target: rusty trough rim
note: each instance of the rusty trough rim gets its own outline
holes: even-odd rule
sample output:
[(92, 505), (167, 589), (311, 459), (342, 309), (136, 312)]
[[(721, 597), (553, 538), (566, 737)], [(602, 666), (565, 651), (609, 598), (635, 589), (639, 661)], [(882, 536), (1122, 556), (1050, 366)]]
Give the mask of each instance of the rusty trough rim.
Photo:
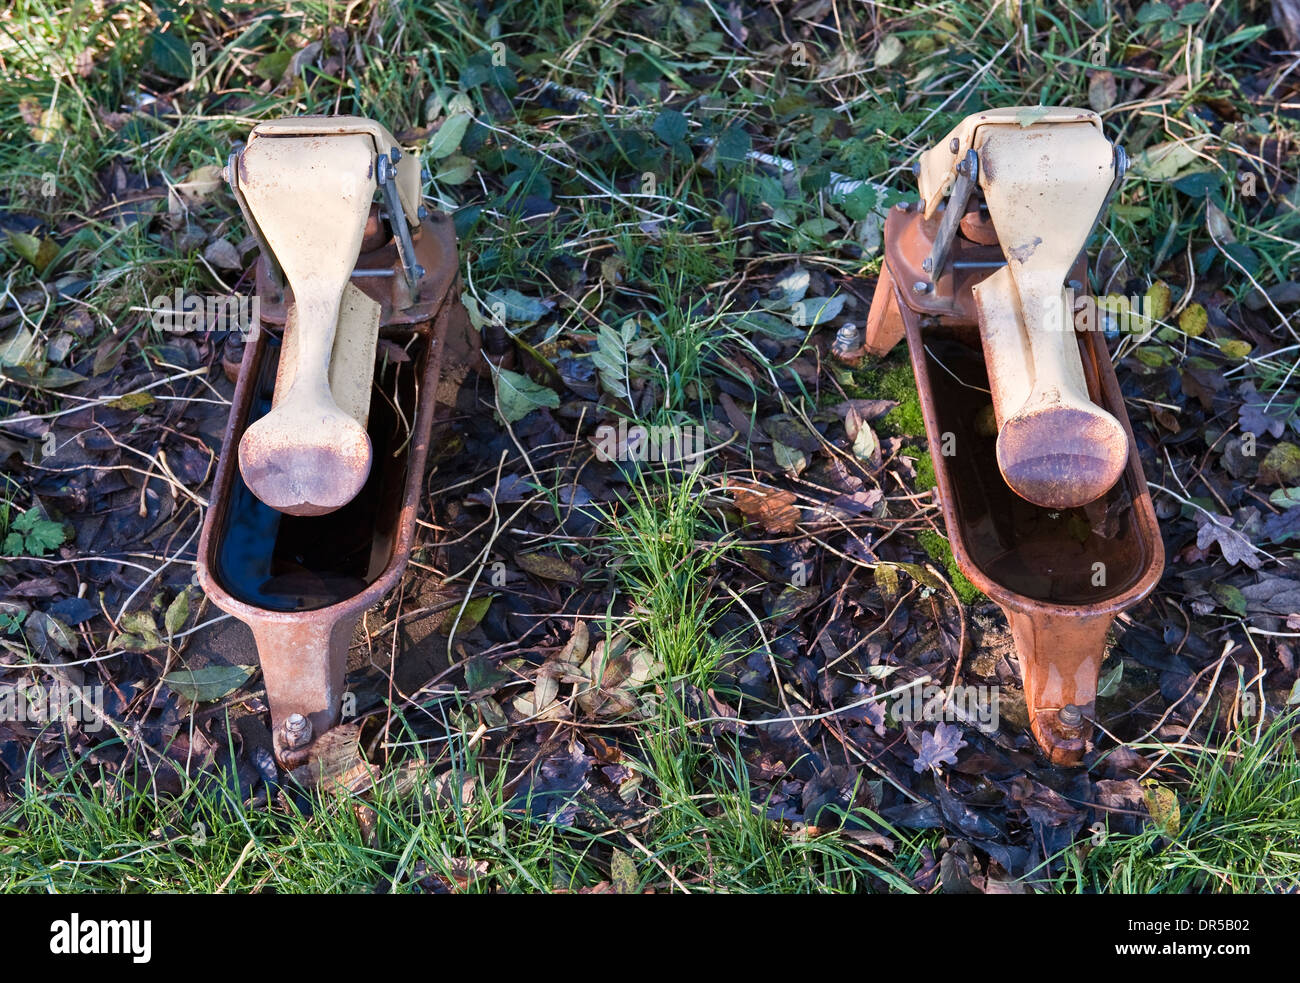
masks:
[[(440, 371), (443, 340), (451, 306), (445, 305), (435, 319), (418, 397), (420, 404), (416, 414), (393, 551), (388, 564), (376, 580), (354, 596), (322, 608), (305, 611), (274, 611), (251, 605), (231, 595), (216, 579), (210, 570), (210, 549), (219, 530), (216, 505), (208, 505), (199, 544), (198, 574), (201, 588), (221, 609), (237, 618), (289, 625), (309, 620), (334, 621), (360, 613), (379, 601), (401, 579), (412, 548), (435, 407), (434, 395)], [(255, 371), (266, 349), (264, 328), (259, 330), (254, 344), (245, 346), (210, 501), (214, 503), (229, 495), (237, 469), (237, 441), (247, 427)]]
[[(1013, 591), (992, 580), (973, 560), (965, 546), (957, 519), (955, 490), (947, 468), (937, 467), (935, 472), (939, 487), (941, 509), (955, 558), (963, 572), (981, 591), (995, 601), (1022, 612), (1069, 617), (1115, 616), (1144, 599), (1155, 587), (1163, 573), (1165, 553), (1149, 490), (1142, 467), (1131, 425), (1110, 357), (1100, 332), (1090, 332), (1084, 337), (1093, 358), (1085, 360), (1085, 375), (1092, 375), (1091, 365), (1096, 365), (1096, 375), (1108, 410), (1118, 417), (1129, 439), (1129, 452), (1126, 471), (1137, 492), (1132, 503), (1142, 539), (1151, 545), (1143, 575), (1126, 590), (1106, 600), (1079, 604), (1068, 604), (1033, 599)], [(900, 312), (929, 442), (936, 445), (939, 436), (937, 416), (920, 327), (920, 318), (908, 305), (894, 279), (894, 298)]]

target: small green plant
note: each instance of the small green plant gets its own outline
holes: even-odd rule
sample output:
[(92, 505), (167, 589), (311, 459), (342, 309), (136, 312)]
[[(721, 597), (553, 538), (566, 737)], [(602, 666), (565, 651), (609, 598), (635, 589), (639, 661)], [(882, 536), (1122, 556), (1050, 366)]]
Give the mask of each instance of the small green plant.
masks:
[[(7, 533), (0, 548), (4, 554), (11, 556), (26, 555), (40, 557), (63, 544), (66, 538), (65, 531), (60, 523), (44, 518), (37, 509), (33, 508), (22, 513), (10, 523), (6, 523)], [(4, 517), (8, 518), (8, 508)]]
[(709, 569), (731, 544), (713, 541), (708, 533), (696, 476), (693, 472), (678, 481), (665, 480), (661, 488), (653, 488), (645, 479), (633, 486), (633, 497), (618, 514), (609, 515), (611, 553), (622, 561), (617, 566), (618, 581), (634, 600), (634, 612), (646, 643), (674, 678), (684, 676), (697, 685), (707, 685), (726, 647), (709, 629), (721, 612), (721, 605), (710, 603)]

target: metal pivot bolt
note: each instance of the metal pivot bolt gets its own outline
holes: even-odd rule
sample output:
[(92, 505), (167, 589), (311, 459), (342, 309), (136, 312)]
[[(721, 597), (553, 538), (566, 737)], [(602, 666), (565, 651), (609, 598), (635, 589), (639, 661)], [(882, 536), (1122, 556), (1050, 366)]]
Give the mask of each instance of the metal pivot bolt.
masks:
[(858, 330), (856, 325), (852, 323), (847, 323), (838, 329), (833, 344), (834, 351), (838, 354), (846, 354), (858, 348), (861, 344)]
[(1073, 704), (1067, 704), (1058, 710), (1057, 717), (1058, 721), (1064, 726), (1070, 728), (1075, 728), (1080, 726), (1083, 722), (1084, 716), (1082, 710), (1077, 706)]
[(298, 750), (309, 744), (312, 738), (312, 726), (310, 720), (302, 714), (294, 713), (287, 717), (281, 728), (282, 745), (287, 750)]
[(400, 252), (409, 287), (413, 294), (418, 294), (418, 281), (425, 277), (426, 270), (414, 260), (415, 250), (396, 186), (396, 177), (392, 164), (402, 156), (400, 150), (394, 146), (388, 156), (380, 155), (376, 160), (376, 178), (387, 203), (390, 220), (400, 245)]
[(957, 176), (953, 183), (929, 256), (923, 264), (923, 269), (933, 277), (943, 272), (962, 217), (965, 213), (978, 178), (979, 160), (976, 151), (970, 150), (956, 166)]
[(912, 289), (914, 293), (921, 294), (926, 294), (930, 292), (932, 286), (929, 282), (917, 280), (912, 285)]

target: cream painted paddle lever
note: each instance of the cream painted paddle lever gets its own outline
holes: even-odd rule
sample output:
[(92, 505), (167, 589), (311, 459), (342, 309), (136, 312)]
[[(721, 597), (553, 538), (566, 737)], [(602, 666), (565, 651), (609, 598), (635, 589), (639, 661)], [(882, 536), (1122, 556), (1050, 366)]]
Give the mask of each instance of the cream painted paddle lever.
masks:
[[(978, 186), (1007, 263), (973, 288), (999, 433), (996, 445), (997, 462), (1008, 485), (1024, 499), (1051, 508), (1077, 507), (1098, 499), (1117, 482), (1129, 457), (1128, 437), (1120, 421), (1090, 400), (1064, 283), (1122, 172), (1123, 156), (1103, 135), (1099, 118), (1091, 112), (1060, 108), (1024, 107), (989, 111), (968, 117), (938, 146), (923, 155), (919, 173), (926, 216), (936, 213), (943, 194), (950, 191), (949, 212), (966, 210), (965, 198), (953, 205), (978, 170)], [(960, 214), (945, 213), (933, 254), (943, 257)]]
[(402, 155), (389, 131), (373, 121), (354, 117), (296, 117), (261, 124), (251, 133), (247, 146), (231, 159), (226, 175), (252, 229), (293, 293), (270, 412), (248, 427), (239, 444), (239, 469), (252, 494), (274, 509), (296, 515), (322, 515), (344, 506), (360, 492), (370, 472), (372, 451), (366, 428), (381, 307), (350, 282), (362, 243), (375, 191), (382, 188), (411, 290), (423, 272), (415, 262), (410, 228), (421, 216), (418, 160)]

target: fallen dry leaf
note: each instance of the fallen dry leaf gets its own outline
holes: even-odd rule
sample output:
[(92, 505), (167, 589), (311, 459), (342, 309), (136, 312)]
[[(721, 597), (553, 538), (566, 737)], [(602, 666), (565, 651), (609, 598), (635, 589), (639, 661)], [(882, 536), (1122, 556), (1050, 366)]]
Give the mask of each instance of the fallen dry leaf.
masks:
[(769, 533), (790, 533), (795, 531), (800, 518), (800, 511), (796, 504), (796, 494), (785, 490), (765, 488), (757, 484), (732, 480), (728, 488), (734, 496), (737, 508), (749, 519), (758, 523)]

